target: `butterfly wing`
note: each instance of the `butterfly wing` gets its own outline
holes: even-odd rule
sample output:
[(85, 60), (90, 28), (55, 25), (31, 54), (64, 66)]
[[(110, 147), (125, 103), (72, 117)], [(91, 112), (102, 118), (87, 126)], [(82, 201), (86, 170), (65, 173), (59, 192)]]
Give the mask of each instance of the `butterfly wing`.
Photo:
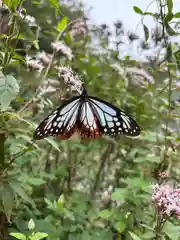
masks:
[(33, 138), (37, 140), (50, 136), (56, 136), (60, 139), (67, 139), (73, 135), (73, 134), (76, 130), (76, 126), (78, 115), (79, 110), (81, 106), (80, 101), (80, 97), (74, 97), (74, 98), (68, 101), (60, 107), (58, 108), (46, 117), (40, 124), (36, 130), (34, 134)]
[(86, 138), (93, 139), (101, 136), (102, 135), (101, 126), (99, 120), (94, 112), (94, 110), (90, 103), (87, 100), (82, 102), (80, 114), (78, 122), (78, 127), (80, 134), (82, 138)]
[(102, 126), (98, 129), (101, 130), (103, 134), (113, 135), (117, 135), (122, 134), (130, 136), (138, 136), (140, 133), (140, 128), (137, 124), (132, 118), (116, 107), (105, 101), (94, 97), (89, 97), (89, 103), (91, 106), (92, 111), (94, 118), (98, 119), (97, 122), (100, 122), (100, 126)]

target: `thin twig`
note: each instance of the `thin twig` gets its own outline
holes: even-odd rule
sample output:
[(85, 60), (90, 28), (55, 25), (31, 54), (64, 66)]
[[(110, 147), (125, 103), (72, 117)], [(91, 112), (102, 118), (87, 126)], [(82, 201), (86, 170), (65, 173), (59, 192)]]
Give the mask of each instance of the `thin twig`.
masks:
[(30, 151), (30, 146), (32, 146), (32, 143), (28, 143), (27, 146), (28, 147), (26, 147), (21, 151), (15, 154), (14, 155), (11, 159), (0, 172), (0, 176), (2, 176), (3, 173), (8, 170), (10, 166), (14, 163), (16, 159), (23, 155), (27, 152), (28, 152), (29, 149)]

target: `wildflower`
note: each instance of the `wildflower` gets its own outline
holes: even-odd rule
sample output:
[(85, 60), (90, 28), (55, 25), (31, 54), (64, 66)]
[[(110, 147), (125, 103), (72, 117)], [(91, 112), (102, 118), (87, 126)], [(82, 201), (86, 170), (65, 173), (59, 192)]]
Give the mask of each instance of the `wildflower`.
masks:
[[(149, 83), (153, 84), (154, 82), (154, 81), (153, 77), (148, 74), (144, 69), (134, 68), (128, 68), (126, 69), (128, 73), (131, 72), (129, 73), (135, 74), (137, 74), (135, 75), (139, 78), (142, 78), (143, 81), (144, 78), (148, 80)], [(141, 80), (140, 81), (141, 83)]]
[(34, 17), (29, 15), (26, 15), (26, 11), (23, 9), (21, 9), (19, 13), (20, 18), (24, 20), (30, 27), (37, 26), (36, 21)]
[(153, 187), (152, 200), (155, 205), (157, 212), (157, 213), (163, 217), (170, 216), (174, 216), (179, 219), (180, 219), (180, 188), (175, 188), (171, 186), (168, 184), (164, 184), (158, 185), (160, 184), (156, 184), (151, 187)]
[(62, 67), (58, 68), (58, 76), (63, 79), (63, 81), (69, 85), (70, 85), (72, 90), (75, 90), (81, 94), (82, 90), (82, 86), (83, 84), (81, 80), (78, 75), (74, 73), (72, 69), (69, 67)]
[(49, 64), (49, 63), (52, 59), (52, 55), (47, 53), (44, 51), (40, 52), (37, 54), (37, 59), (41, 60), (43, 63), (48, 64)]
[(7, 5), (2, 2), (4, 1), (0, 0), (0, 9), (5, 9), (5, 10), (9, 9)]
[(72, 38), (75, 38), (81, 36), (85, 36), (87, 32), (87, 26), (84, 20), (80, 19), (78, 20), (80, 21), (76, 21), (71, 28), (71, 29), (70, 33)]
[(167, 179), (168, 177), (168, 173), (166, 172), (160, 172), (159, 175), (160, 178), (163, 179)]
[(25, 58), (25, 62), (28, 67), (35, 69), (40, 72), (42, 71), (44, 67), (41, 62), (41, 61), (35, 58), (34, 60), (33, 57), (29, 56), (26, 56)]
[(118, 20), (118, 21), (114, 23), (116, 24), (114, 24), (116, 28), (121, 29), (123, 27), (123, 23), (122, 22)]
[(176, 88), (179, 89), (180, 89), (180, 81), (176, 83)]
[(55, 41), (57, 42), (53, 42), (51, 45), (53, 49), (57, 52), (60, 52), (70, 60), (72, 60), (73, 56), (72, 51), (66, 44), (61, 41)]

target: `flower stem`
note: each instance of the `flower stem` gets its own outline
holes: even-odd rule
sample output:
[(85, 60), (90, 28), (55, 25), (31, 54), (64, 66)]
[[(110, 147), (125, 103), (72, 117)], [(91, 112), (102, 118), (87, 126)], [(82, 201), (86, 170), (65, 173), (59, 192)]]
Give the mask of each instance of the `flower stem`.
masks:
[(163, 217), (165, 216), (162, 216), (158, 215), (157, 218), (156, 225), (154, 229), (155, 233), (155, 236), (154, 240), (160, 240), (162, 235), (161, 236), (162, 230), (166, 221), (167, 220)]

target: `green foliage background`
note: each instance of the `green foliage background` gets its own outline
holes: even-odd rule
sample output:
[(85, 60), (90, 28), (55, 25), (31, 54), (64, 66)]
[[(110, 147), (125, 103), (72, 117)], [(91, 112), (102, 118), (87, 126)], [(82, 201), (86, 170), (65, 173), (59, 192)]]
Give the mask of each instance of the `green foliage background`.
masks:
[[(140, 46), (141, 51), (149, 47), (150, 40), (154, 43), (153, 47), (161, 47), (164, 51), (163, 59), (150, 59), (145, 63), (136, 61), (129, 56), (120, 59), (121, 38), (123, 34), (123, 27), (120, 22), (115, 23), (113, 31), (104, 25), (100, 26), (88, 25), (88, 31), (77, 39), (71, 38), (71, 28), (67, 25), (74, 20), (87, 16), (83, 7), (75, 2), (62, 3), (55, 0), (43, 1), (36, 1), (4, 0), (10, 10), (2, 10), (1, 26), (0, 61), (1, 66), (0, 87), (0, 157), (0, 239), (4, 240), (10, 232), (17, 239), (41, 239), (47, 235), (49, 240), (78, 240), (125, 239), (129, 240), (150, 239), (179, 239), (179, 222), (174, 218), (168, 218), (161, 233), (156, 231), (156, 216), (155, 209), (151, 201), (152, 190), (151, 185), (163, 180), (158, 177), (161, 172), (166, 172), (169, 181), (178, 184), (179, 180), (180, 135), (179, 90), (179, 43), (171, 43), (171, 36), (178, 36), (180, 12), (174, 11), (172, 1), (157, 1), (161, 8), (160, 13), (144, 12), (138, 7), (134, 7), (134, 11), (143, 17), (150, 15), (160, 22), (159, 27), (160, 35), (156, 34), (151, 40), (150, 30), (144, 25), (145, 38)], [(57, 67), (62, 65), (71, 67), (76, 73), (82, 77), (90, 95), (105, 99), (122, 109), (136, 119), (142, 130), (141, 136), (133, 139), (120, 136), (115, 138), (105, 137), (101, 139), (91, 141), (79, 140), (58, 141), (50, 138), (36, 142), (32, 142), (32, 136), (36, 126), (52, 109), (61, 104), (62, 99), (71, 97), (77, 93), (68, 91), (69, 86), (60, 81), (55, 94), (39, 95), (47, 79), (58, 80)], [(55, 61), (49, 66), (45, 66), (41, 73), (32, 68), (27, 69), (25, 56), (34, 56), (41, 51), (52, 54), (51, 44), (58, 37), (70, 47), (74, 56), (71, 61), (58, 52), (55, 56)], [(19, 12), (22, 7), (25, 14), (33, 15), (36, 21), (36, 26), (30, 26), (19, 16)], [(143, 70), (143, 74), (130, 73), (132, 69)], [(113, 36), (116, 48), (112, 49), (110, 43)], [(129, 34), (129, 45), (135, 41)]]

